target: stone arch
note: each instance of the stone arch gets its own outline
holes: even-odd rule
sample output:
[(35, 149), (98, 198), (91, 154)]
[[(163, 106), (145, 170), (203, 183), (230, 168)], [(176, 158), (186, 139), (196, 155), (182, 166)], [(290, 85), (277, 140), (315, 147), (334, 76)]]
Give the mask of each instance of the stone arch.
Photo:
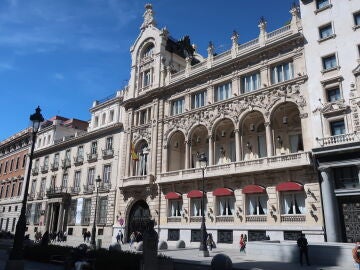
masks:
[(141, 42), (137, 49), (137, 56), (136, 56), (139, 61), (142, 57), (144, 52), (148, 47), (152, 45), (154, 50), (156, 47), (156, 41), (153, 37), (149, 37), (147, 38)]
[(217, 119), (211, 124), (210, 129), (210, 134), (213, 135), (214, 135), (214, 132), (218, 126), (222, 121), (227, 120), (231, 121), (235, 129), (236, 125), (236, 121), (233, 118), (228, 116), (225, 116)]
[(264, 109), (260, 108), (257, 108), (253, 110), (248, 109), (244, 111), (239, 115), (238, 120), (236, 127), (237, 129), (241, 130), (241, 127), (244, 120), (247, 116), (250, 113), (254, 112), (258, 112), (262, 114), (265, 120), (266, 123), (266, 111)]
[(139, 199), (133, 198), (129, 202), (126, 211), (125, 233), (126, 239), (128, 240), (130, 239), (130, 235), (134, 230), (134, 221), (139, 221), (151, 219), (150, 209), (149, 205), (147, 201), (143, 199)]
[(168, 166), (168, 171), (173, 171), (178, 170), (185, 169), (185, 147), (186, 149), (185, 140), (185, 134), (180, 130), (176, 130), (178, 131), (173, 132), (169, 138), (168, 141), (167, 153), (168, 155), (168, 163), (167, 168)]
[(236, 161), (236, 155), (235, 132), (235, 125), (234, 121), (230, 118), (226, 117), (214, 122), (214, 124), (211, 133), (213, 137), (214, 149), (214, 164), (221, 164), (228, 163)]
[(195, 124), (191, 129), (188, 134), (189, 134), (188, 138), (188, 142), (190, 142), (191, 149), (190, 150), (190, 168), (196, 168), (200, 166), (200, 165), (198, 161), (198, 154), (203, 153), (209, 158), (209, 141), (208, 136), (209, 138), (209, 133), (207, 127), (203, 124)]
[(134, 148), (131, 152), (133, 164), (132, 165), (133, 174), (131, 175), (147, 175), (149, 171), (150, 165), (149, 167), (150, 156), (150, 152), (148, 142), (147, 140), (142, 138), (143, 139), (140, 139), (135, 143)]

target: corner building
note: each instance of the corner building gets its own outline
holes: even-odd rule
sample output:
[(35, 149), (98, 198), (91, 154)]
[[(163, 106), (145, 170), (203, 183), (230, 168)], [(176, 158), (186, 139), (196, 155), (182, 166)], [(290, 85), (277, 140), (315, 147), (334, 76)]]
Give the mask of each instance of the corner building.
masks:
[[(309, 103), (308, 76), (305, 69), (304, 38), (297, 8), (291, 9), (291, 23), (272, 32), (267, 32), (265, 19), (259, 21), (259, 34), (257, 38), (242, 44), (238, 43), (238, 34), (234, 32), (231, 37), (232, 43), (231, 49), (219, 54), (215, 53), (213, 44), (209, 44), (207, 57), (201, 56), (190, 43), (189, 36), (179, 40), (172, 38), (166, 28), (158, 29), (151, 6), (147, 4), (140, 33), (130, 50), (132, 62), (130, 83), (124, 94), (124, 150), (121, 168), (123, 175), (119, 190), (116, 214), (123, 225), (127, 239), (134, 228), (135, 222), (150, 217), (155, 220), (160, 239), (174, 244), (178, 240), (184, 240), (186, 244), (198, 246), (200, 240), (201, 210), (201, 197), (204, 191), (206, 198), (205, 211), (207, 232), (212, 234), (217, 245), (238, 244), (241, 233), (247, 233), (249, 241), (269, 239), (274, 240), (295, 240), (303, 232), (310, 241), (324, 241), (322, 208), (319, 185), (310, 152), (313, 146)], [(199, 153), (205, 153), (208, 158), (208, 165), (205, 174), (205, 190), (202, 190), (202, 172), (197, 157)]]

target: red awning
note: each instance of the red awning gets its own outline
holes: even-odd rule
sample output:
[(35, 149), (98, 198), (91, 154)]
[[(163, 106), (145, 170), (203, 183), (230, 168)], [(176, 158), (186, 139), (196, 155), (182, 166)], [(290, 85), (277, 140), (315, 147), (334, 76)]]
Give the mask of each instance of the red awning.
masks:
[(234, 194), (234, 193), (231, 189), (227, 188), (218, 188), (213, 191), (213, 196), (230, 196)]
[(245, 194), (264, 193), (266, 192), (266, 190), (264, 187), (257, 185), (248, 185), (246, 186), (242, 189), (242, 193)]
[(203, 192), (199, 190), (193, 190), (189, 192), (188, 191), (187, 198), (201, 198), (203, 196)]
[(304, 189), (303, 185), (295, 182), (284, 182), (282, 183), (281, 183), (276, 186), (276, 190), (279, 191), (300, 191)]
[(166, 194), (165, 197), (167, 199), (181, 199), (182, 197), (183, 196), (179, 193), (175, 192), (170, 192)]

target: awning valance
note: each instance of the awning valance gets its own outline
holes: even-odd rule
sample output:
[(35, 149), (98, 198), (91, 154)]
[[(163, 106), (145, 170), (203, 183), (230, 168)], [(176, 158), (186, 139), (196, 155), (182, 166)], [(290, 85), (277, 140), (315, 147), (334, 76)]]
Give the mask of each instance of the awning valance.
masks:
[(294, 182), (285, 182), (281, 183), (276, 186), (276, 190), (279, 191), (299, 191), (304, 190), (304, 188), (302, 184)]
[(233, 190), (232, 190), (228, 188), (218, 188), (213, 191), (213, 196), (232, 196), (234, 194)]
[(264, 187), (257, 185), (248, 185), (246, 186), (242, 189), (242, 193), (245, 194), (264, 193), (266, 192), (266, 190)]
[(201, 198), (203, 196), (203, 192), (199, 190), (191, 190), (189, 193), (188, 191), (187, 198)]
[(165, 196), (166, 199), (181, 199), (182, 197), (183, 196), (179, 193), (175, 192), (168, 192)]

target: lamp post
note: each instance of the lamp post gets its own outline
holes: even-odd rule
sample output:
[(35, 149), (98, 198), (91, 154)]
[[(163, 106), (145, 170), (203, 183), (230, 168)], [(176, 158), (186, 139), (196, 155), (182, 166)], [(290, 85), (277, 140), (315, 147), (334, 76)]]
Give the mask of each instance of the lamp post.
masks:
[(202, 199), (202, 204), (201, 209), (202, 213), (201, 232), (201, 241), (199, 250), (204, 252), (203, 253), (204, 258), (205, 257), (209, 257), (209, 251), (208, 251), (206, 242), (207, 238), (207, 234), (205, 220), (205, 196), (204, 177), (204, 172), (207, 167), (207, 161), (208, 161), (206, 156), (205, 153), (202, 153), (198, 155), (198, 160), (200, 164), (200, 167), (202, 171), (202, 192), (203, 190)]
[(97, 248), (96, 247), (95, 239), (96, 231), (96, 227), (97, 209), (98, 196), (99, 190), (99, 186), (101, 181), (102, 181), (99, 174), (96, 180), (97, 189), (96, 198), (95, 208), (94, 219), (93, 224), (91, 237), (91, 241), (90, 243), (93, 249)]
[(32, 121), (32, 141), (30, 154), (29, 159), (29, 163), (25, 183), (24, 194), (22, 202), (21, 212), (16, 226), (16, 230), (14, 238), (13, 247), (10, 254), (9, 258), (6, 264), (6, 270), (15, 269), (24, 269), (23, 254), (23, 248), (24, 236), (26, 229), (26, 210), (27, 200), (30, 178), (34, 149), (36, 140), (36, 136), (38, 132), (40, 127), (40, 123), (44, 121), (39, 105), (36, 109), (34, 114), (30, 115), (30, 121)]

